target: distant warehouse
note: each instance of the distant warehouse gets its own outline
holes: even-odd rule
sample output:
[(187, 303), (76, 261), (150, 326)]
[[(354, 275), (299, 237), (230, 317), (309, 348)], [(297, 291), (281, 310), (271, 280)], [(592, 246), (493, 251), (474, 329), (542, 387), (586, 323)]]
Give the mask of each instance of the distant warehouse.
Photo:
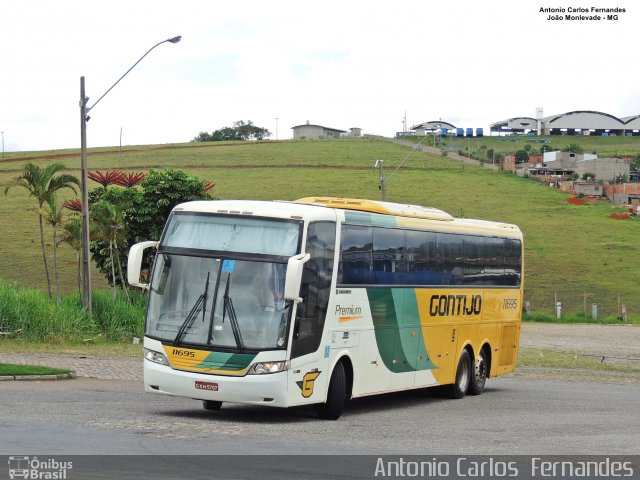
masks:
[(596, 111), (580, 110), (535, 119), (530, 117), (517, 117), (493, 123), (490, 127), (491, 134), (569, 135), (623, 136), (640, 136), (640, 115), (619, 118), (610, 114)]

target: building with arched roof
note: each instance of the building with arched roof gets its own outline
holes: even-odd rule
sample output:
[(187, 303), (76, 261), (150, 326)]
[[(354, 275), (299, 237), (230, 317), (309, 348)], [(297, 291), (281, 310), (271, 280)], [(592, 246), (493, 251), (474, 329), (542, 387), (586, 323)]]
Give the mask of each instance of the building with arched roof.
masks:
[(604, 133), (620, 135), (624, 135), (626, 128), (625, 124), (623, 120), (610, 114), (596, 111), (574, 111), (546, 117), (541, 120), (541, 126), (542, 134), (546, 135), (561, 134), (581, 134), (600, 135)]
[(580, 110), (543, 117), (538, 120), (530, 117), (517, 117), (494, 123), (490, 126), (491, 133), (503, 134), (522, 133), (549, 135), (632, 135), (636, 136), (640, 135), (640, 115), (621, 118), (604, 112), (585, 110)]
[(490, 133), (517, 133), (521, 134), (532, 130), (537, 132), (538, 124), (536, 119), (529, 117), (516, 117), (495, 123), (490, 125)]
[(634, 115), (636, 116), (624, 117), (620, 119), (625, 123), (625, 125), (627, 132), (636, 130), (636, 131), (640, 131), (640, 115)]
[(432, 134), (433, 133), (439, 131), (443, 128), (445, 128), (450, 131), (457, 129), (454, 125), (448, 122), (440, 120), (436, 121), (431, 121), (425, 122), (415, 125), (410, 128), (411, 131), (415, 131), (416, 135), (424, 135), (428, 133)]

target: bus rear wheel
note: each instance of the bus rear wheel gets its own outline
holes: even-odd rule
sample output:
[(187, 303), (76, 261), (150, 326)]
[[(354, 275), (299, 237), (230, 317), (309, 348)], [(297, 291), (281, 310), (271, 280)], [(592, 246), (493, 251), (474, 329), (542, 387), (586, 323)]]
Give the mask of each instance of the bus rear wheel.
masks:
[(472, 372), (471, 358), (467, 350), (463, 350), (457, 367), (455, 381), (453, 384), (447, 386), (447, 394), (450, 398), (457, 399), (463, 398), (468, 390), (471, 379), (471, 370)]
[(487, 354), (485, 349), (482, 349), (474, 365), (473, 373), (471, 376), (468, 393), (471, 395), (479, 395), (483, 393), (488, 375), (489, 364)]
[(206, 410), (212, 410), (216, 411), (221, 409), (222, 403), (221, 401), (213, 401), (205, 400), (201, 403), (203, 403), (203, 408)]
[(319, 418), (331, 420), (336, 420), (341, 416), (346, 400), (346, 377), (344, 367), (341, 361), (339, 362), (334, 369), (330, 380), (326, 403), (316, 405), (316, 411)]

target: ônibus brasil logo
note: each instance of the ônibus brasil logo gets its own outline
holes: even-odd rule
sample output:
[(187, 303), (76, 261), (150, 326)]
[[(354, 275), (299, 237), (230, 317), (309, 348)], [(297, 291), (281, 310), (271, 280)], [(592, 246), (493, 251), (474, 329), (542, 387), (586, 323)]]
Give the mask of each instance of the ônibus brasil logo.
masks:
[(67, 471), (73, 468), (72, 462), (60, 461), (50, 458), (43, 460), (38, 459), (38, 457), (20, 456), (10, 456), (8, 462), (10, 479), (21, 479), (54, 480), (63, 480), (67, 479)]

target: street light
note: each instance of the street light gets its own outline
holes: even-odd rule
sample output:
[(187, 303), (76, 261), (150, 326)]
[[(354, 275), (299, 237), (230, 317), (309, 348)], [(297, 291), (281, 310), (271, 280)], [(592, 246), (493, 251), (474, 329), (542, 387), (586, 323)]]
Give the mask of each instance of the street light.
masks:
[(386, 192), (385, 188), (391, 179), (404, 164), (415, 151), (418, 150), (421, 145), (427, 137), (426, 134), (413, 148), (406, 156), (398, 166), (397, 166), (389, 177), (385, 179), (383, 172), (383, 159), (377, 159), (373, 167), (379, 169), (380, 174), (379, 187), (381, 191), (382, 200), (386, 202)]
[(177, 43), (181, 40), (181, 36), (177, 36), (162, 41), (156, 44), (152, 47), (137, 61), (90, 107), (87, 104), (89, 99), (85, 94), (85, 80), (84, 76), (80, 76), (80, 109), (81, 131), (81, 196), (82, 240), (82, 260), (83, 270), (82, 279), (83, 283), (82, 300), (83, 306), (90, 315), (92, 310), (91, 301), (90, 268), (89, 243), (90, 245), (89, 230), (89, 210), (87, 185), (88, 181), (87, 162), (87, 151), (86, 124), (90, 118), (88, 114), (123, 78), (155, 48), (164, 43)]
[(379, 176), (380, 174), (379, 182), (379, 188), (381, 191), (382, 200), (386, 202), (386, 196), (385, 187), (386, 183), (384, 178), (383, 167), (384, 160), (380, 159), (375, 160), (374, 168), (379, 168)]

